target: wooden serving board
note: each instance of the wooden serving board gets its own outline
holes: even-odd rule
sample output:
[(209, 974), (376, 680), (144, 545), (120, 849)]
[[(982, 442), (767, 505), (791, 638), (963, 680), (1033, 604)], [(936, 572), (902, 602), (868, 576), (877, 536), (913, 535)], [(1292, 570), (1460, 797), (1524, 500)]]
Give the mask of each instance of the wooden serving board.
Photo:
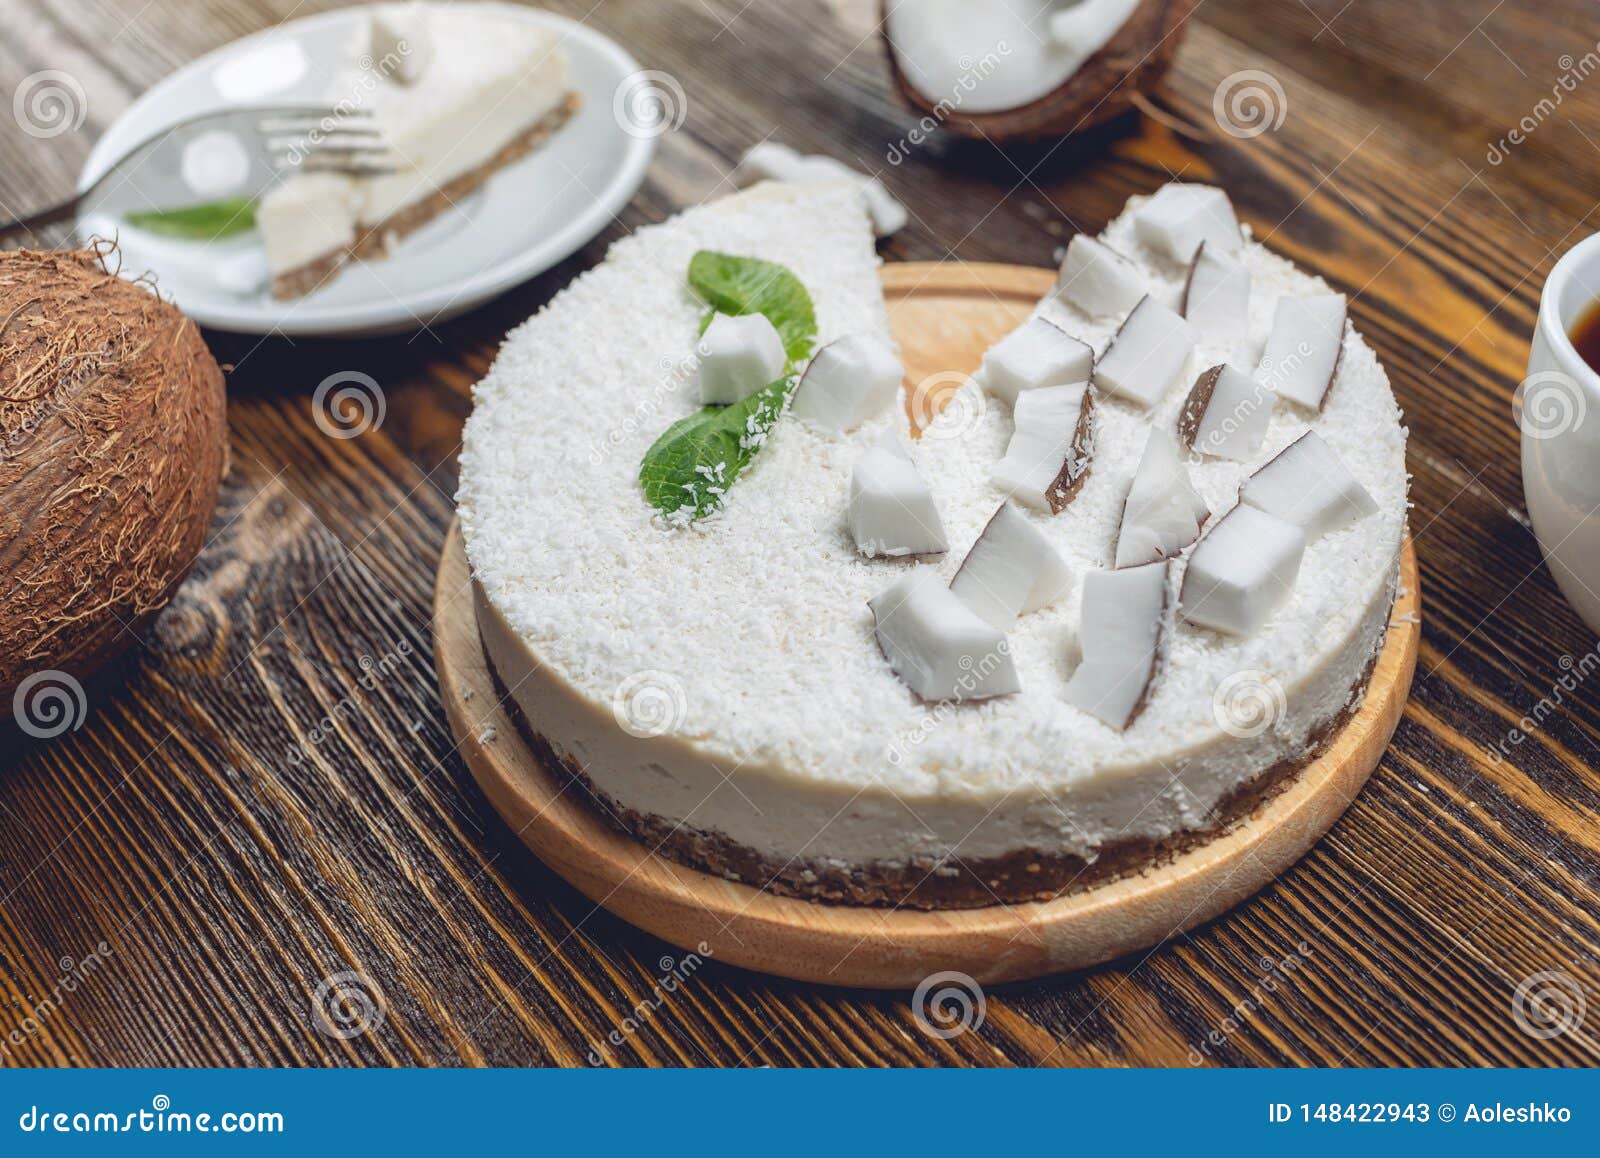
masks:
[[(1048, 902), (940, 912), (823, 904), (779, 896), (692, 869), (656, 854), (605, 824), (583, 799), (550, 775), (522, 738), (487, 668), (474, 614), (471, 579), (458, 525), (446, 542), (435, 590), (435, 651), (443, 700), (462, 755), (494, 807), (539, 857), (596, 903), (680, 948), (693, 951), (704, 943), (718, 960), (800, 980), (877, 988), (912, 988), (938, 970), (957, 970), (986, 985), (1090, 966), (1153, 945), (1218, 915), (1255, 892), (1291, 865), (1342, 815), (1379, 761), (1404, 707), (1414, 670), (1420, 633), (1418, 579), (1409, 537), (1402, 553), (1402, 590), (1364, 704), (1331, 745), (1290, 787), (1236, 829), (1152, 871)], [(984, 350), (1020, 320), (1053, 282), (1052, 271), (997, 265), (897, 264), (882, 271), (891, 317), (911, 382), (976, 368)]]

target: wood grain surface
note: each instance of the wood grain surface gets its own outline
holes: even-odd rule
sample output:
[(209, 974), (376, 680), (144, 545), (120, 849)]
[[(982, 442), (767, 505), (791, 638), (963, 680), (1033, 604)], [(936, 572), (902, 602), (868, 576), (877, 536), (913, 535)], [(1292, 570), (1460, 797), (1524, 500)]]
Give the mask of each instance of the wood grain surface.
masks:
[[(196, 572), (128, 660), (89, 687), (90, 715), (76, 732), (8, 751), (0, 765), (0, 1061), (9, 1064), (1421, 1064), (1600, 1063), (1600, 777), (1594, 768), (1600, 706), (1576, 677), (1596, 646), (1543, 569), (1522, 503), (1512, 403), (1543, 278), (1561, 251), (1596, 228), (1600, 165), (1600, 80), (1582, 80), (1548, 113), (1535, 110), (1600, 41), (1600, 20), (1587, 0), (1201, 0), (1157, 103), (1173, 123), (1127, 118), (1067, 144), (1006, 153), (985, 142), (912, 141), (915, 122), (889, 89), (872, 0), (556, 0), (682, 84), (688, 108), (635, 200), (607, 232), (558, 268), (455, 322), (380, 342), (325, 342), (207, 336), (230, 372), (232, 472)], [(432, 580), (451, 515), (460, 425), (500, 337), (627, 231), (724, 189), (731, 160), (766, 135), (874, 168), (914, 214), (885, 258), (1050, 264), (1054, 248), (1175, 174), (1223, 183), (1258, 236), (1352, 296), (1352, 316), (1387, 365), (1411, 429), (1412, 527), (1428, 602), (1417, 681), (1392, 747), (1351, 811), (1306, 859), (1241, 908), (1160, 948), (1081, 974), (989, 990), (981, 1025), (946, 1040), (924, 1033), (906, 996), (807, 988), (706, 961), (682, 982), (679, 953), (605, 914), (542, 867), (495, 816), (458, 759), (437, 698), (428, 625)], [(204, 50), (320, 5), (284, 0), (3, 0), (0, 35), (0, 212), (19, 211), (67, 191), (92, 139), (143, 87)], [(378, 379), (388, 406), (382, 427), (343, 441), (321, 433), (311, 402), (317, 382), (350, 368)], [(41, 138), (6, 117), (17, 89), (43, 70), (67, 72), (83, 91), (81, 126)], [(1247, 69), (1271, 78), (1275, 129), (1227, 131), (1213, 111)], [(1524, 116), (1534, 128), (1496, 165), (1489, 151)], [(1575, 1015), (1539, 1024), (1565, 998)]]

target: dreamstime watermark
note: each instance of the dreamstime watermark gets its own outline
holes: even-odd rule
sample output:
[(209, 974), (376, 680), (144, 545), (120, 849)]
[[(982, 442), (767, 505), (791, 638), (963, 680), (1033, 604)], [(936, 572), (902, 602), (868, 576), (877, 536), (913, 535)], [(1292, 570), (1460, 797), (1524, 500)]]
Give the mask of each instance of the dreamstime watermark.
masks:
[(937, 441), (961, 439), (974, 432), (981, 424), (987, 409), (987, 392), (977, 386), (971, 375), (952, 370), (936, 372), (919, 380), (911, 392), (909, 406), (911, 424), (922, 440)]
[[(1308, 341), (1301, 341), (1296, 345), (1295, 349), (1275, 360), (1267, 357), (1264, 352), (1258, 364), (1256, 379), (1257, 383), (1272, 391), (1275, 398), (1279, 385), (1300, 368), (1315, 352)], [(1340, 337), (1342, 343), (1342, 331)]]
[(384, 393), (375, 379), (361, 371), (343, 370), (328, 376), (315, 388), (312, 400), (314, 421), (323, 434), (336, 439), (350, 439), (381, 426), (386, 415), (386, 401)]
[(1550, 95), (1542, 98), (1508, 130), (1507, 134), (1487, 147), (1486, 162), (1492, 166), (1499, 166), (1508, 158), (1512, 150), (1528, 141), (1564, 102), (1566, 96), (1576, 92), (1577, 88), (1600, 68), (1600, 41), (1581, 57), (1575, 58), (1570, 54), (1564, 54), (1558, 58), (1557, 63), (1560, 73), (1551, 87)]
[(158, 1093), (150, 1101), (149, 1108), (139, 1108), (123, 1113), (97, 1108), (92, 1111), (73, 1111), (30, 1106), (18, 1116), (18, 1129), (25, 1134), (226, 1134), (285, 1133), (284, 1113), (276, 1111), (200, 1111), (173, 1110), (171, 1097)]
[(1267, 358), (1264, 353), (1251, 380), (1252, 388), (1249, 394), (1236, 400), (1226, 413), (1219, 416), (1214, 402), (1208, 405), (1205, 412), (1209, 433), (1195, 441), (1192, 448), (1200, 453), (1215, 454), (1263, 407), (1270, 413), (1277, 400), (1280, 385), (1315, 353), (1310, 343), (1302, 339), (1293, 350), (1277, 359)]
[(960, 672), (955, 681), (955, 696), (935, 702), (921, 717), (912, 729), (897, 736), (890, 744), (885, 753), (888, 764), (899, 767), (909, 755), (935, 732), (1001, 668), (1010, 662), (1011, 650), (1009, 640), (1003, 637), (994, 648), (979, 655), (962, 655), (958, 661)]
[(349, 970), (333, 974), (321, 981), (311, 996), (312, 1011), (318, 1029), (326, 1035), (342, 1040), (348, 1040), (379, 1030), (386, 1021), (387, 1003), (381, 987), (369, 976), (359, 971)]
[[(1234, 402), (1219, 419), (1213, 406), (1207, 406), (1205, 413), (1208, 430), (1205, 435), (1196, 437), (1191, 449), (1201, 454), (1220, 455), (1223, 448), (1227, 447), (1234, 437), (1257, 412), (1264, 408), (1270, 413), (1278, 398), (1272, 388), (1257, 379), (1251, 378), (1251, 393)], [(1309, 354), (1309, 347), (1305, 347), (1305, 353)]]
[(1247, 1025), (1257, 1012), (1263, 1008), (1269, 998), (1288, 982), (1290, 975), (1303, 969), (1308, 959), (1314, 955), (1314, 949), (1303, 939), (1295, 945), (1293, 950), (1281, 957), (1261, 956), (1256, 963), (1259, 973), (1258, 979), (1244, 998), (1234, 1005), (1225, 1019), (1206, 1034), (1199, 1044), (1190, 1048), (1187, 1059), (1191, 1066), (1202, 1065), (1236, 1033)]
[[(62, 354), (53, 367), (44, 361), (25, 371), (13, 385), (11, 393), (0, 398), (0, 402), (21, 403), (43, 403), (32, 408), (23, 419), (10, 429), (0, 450), (0, 463), (10, 459), (20, 444), (30, 437), (47, 419), (62, 413), (91, 382), (97, 381), (106, 365), (115, 359), (111, 342), (93, 349), (70, 351)], [(38, 379), (45, 374), (50, 375), (43, 389), (37, 385)], [(4, 334), (12, 318), (0, 325), (0, 337)]]
[(987, 1004), (984, 990), (973, 977), (961, 971), (947, 970), (930, 974), (918, 984), (912, 996), (911, 1007), (914, 1020), (923, 1032), (939, 1040), (949, 1040), (970, 1031), (977, 1032), (986, 1020)]
[(1542, 729), (1548, 719), (1566, 704), (1566, 696), (1574, 693), (1595, 671), (1600, 670), (1600, 642), (1595, 647), (1575, 659), (1569, 654), (1559, 656), (1558, 665), (1563, 672), (1550, 687), (1549, 691), (1496, 743), (1484, 747), (1491, 764), (1498, 766), (1510, 757), (1510, 750), (1519, 746), (1528, 738)]
[(688, 98), (680, 82), (673, 75), (657, 70), (640, 70), (628, 75), (619, 84), (613, 94), (613, 115), (618, 126), (629, 136), (641, 139), (659, 137), (682, 127), (688, 114)]
[(1238, 739), (1253, 739), (1273, 728), (1283, 720), (1287, 713), (1286, 694), (1280, 682), (1273, 675), (1260, 670), (1252, 669), (1232, 673), (1219, 682), (1213, 694), (1212, 711), (1215, 722), (1228, 735)]
[(114, 952), (108, 942), (101, 940), (82, 958), (62, 957), (58, 963), (59, 974), (45, 996), (31, 1004), (22, 1018), (0, 1041), (0, 1059), (10, 1058), (12, 1052), (43, 1031), (46, 1024), (63, 1006), (67, 1000), (107, 963)]
[(608, 431), (602, 439), (589, 443), (589, 464), (598, 467), (642, 428), (654, 429), (659, 423), (658, 418), (667, 401), (696, 379), (701, 361), (708, 348), (702, 342), (689, 354), (679, 360), (664, 355), (659, 362), (660, 373), (651, 389), (640, 396), (627, 416)]
[(1221, 81), (1214, 92), (1212, 110), (1218, 126), (1226, 133), (1240, 139), (1249, 139), (1280, 128), (1285, 121), (1288, 111), (1288, 99), (1280, 82), (1271, 74), (1261, 70), (1248, 69), (1232, 73)]
[(1586, 418), (1587, 404), (1583, 389), (1571, 376), (1559, 370), (1551, 369), (1532, 373), (1518, 385), (1513, 396), (1513, 415), (1523, 435), (1534, 440), (1552, 439), (1579, 429)]
[(41, 139), (50, 139), (81, 128), (86, 119), (88, 102), (83, 85), (69, 73), (55, 69), (47, 69), (30, 74), (21, 81), (13, 95), (13, 111), (16, 122), (26, 135)]
[(885, 155), (889, 165), (898, 166), (908, 158), (912, 150), (924, 144), (952, 114), (958, 111), (973, 92), (999, 68), (1002, 61), (1013, 52), (1007, 41), (999, 40), (994, 47), (977, 58), (965, 53), (956, 62), (961, 71), (952, 86), (949, 95), (940, 100), (898, 141), (890, 144)]
[(368, 654), (361, 655), (356, 663), (361, 673), (356, 679), (356, 689), (340, 697), (322, 717), (312, 723), (303, 742), (290, 749), (288, 757), (291, 764), (299, 765), (305, 761), (311, 748), (315, 748), (339, 733), (341, 723), (353, 720), (364, 714), (363, 702), (366, 693), (374, 692), (379, 685), (401, 670), (403, 662), (412, 656), (414, 649), (409, 640), (399, 639), (377, 659)]
[(593, 1043), (586, 1060), (593, 1066), (601, 1066), (632, 1036), (649, 1023), (673, 995), (677, 994), (713, 953), (706, 941), (700, 941), (694, 950), (677, 959), (665, 954), (658, 962), (660, 972), (650, 994), (632, 1007), (607, 1035), (604, 1041)]
[(289, 142), (282, 153), (285, 161), (289, 167), (297, 167), (332, 134), (355, 118), (365, 118), (369, 98), (382, 82), (396, 75), (403, 75), (413, 48), (407, 39), (396, 40), (394, 47), (375, 59), (371, 53), (364, 53), (357, 59), (358, 67), (350, 91), (334, 103), (331, 109), (299, 137)]
[(1578, 1030), (1584, 1023), (1587, 1006), (1586, 994), (1581, 983), (1569, 973), (1557, 970), (1546, 970), (1529, 975), (1516, 986), (1511, 1001), (1513, 1019), (1521, 1031), (1535, 1039), (1548, 1040)]
[(684, 723), (688, 713), (687, 695), (682, 682), (669, 673), (652, 668), (629, 675), (614, 690), (612, 703), (615, 720), (624, 731), (637, 738), (655, 738), (676, 730)]
[(81, 727), (87, 716), (88, 705), (84, 689), (77, 679), (63, 671), (50, 669), (30, 674), (15, 689), (12, 701), (12, 714), (19, 728), (30, 737), (43, 740), (51, 739)]

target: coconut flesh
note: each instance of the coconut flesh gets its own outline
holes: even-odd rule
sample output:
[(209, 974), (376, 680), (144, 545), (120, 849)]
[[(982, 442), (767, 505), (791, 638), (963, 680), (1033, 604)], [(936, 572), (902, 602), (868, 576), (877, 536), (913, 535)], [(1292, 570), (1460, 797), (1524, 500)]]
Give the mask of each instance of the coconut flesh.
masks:
[(227, 461), (224, 381), (220, 370), (191, 321), (145, 286), (122, 278), (107, 266), (108, 248), (74, 251), (0, 253), (0, 720), (12, 716), (17, 686), (36, 672), (53, 671), (84, 677), (132, 644), (141, 625), (167, 602), (203, 544)]
[(1177, 31), (1194, 6), (1194, 0), (994, 0), (982, 4), (967, 0), (896, 0), (885, 5), (884, 29), (897, 84), (910, 103), (953, 133), (970, 136), (1033, 138), (1071, 134), (1102, 122), (1128, 109), (1138, 91), (1152, 87), (1169, 66), (1178, 38)]

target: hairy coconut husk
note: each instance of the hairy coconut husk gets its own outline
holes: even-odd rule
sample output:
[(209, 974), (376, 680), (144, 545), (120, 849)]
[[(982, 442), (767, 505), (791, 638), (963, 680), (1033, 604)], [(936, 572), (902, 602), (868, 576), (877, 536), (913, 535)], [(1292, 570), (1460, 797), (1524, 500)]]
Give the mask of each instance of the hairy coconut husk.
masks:
[(142, 623), (167, 602), (201, 548), (227, 464), (224, 378), (193, 322), (147, 287), (121, 278), (105, 264), (111, 248), (70, 251), (0, 253), (0, 721), (12, 715), (16, 686), (34, 673), (53, 670), (84, 677), (132, 644)]
[(1182, 27), (1198, 0), (1143, 0), (1111, 39), (1055, 90), (1029, 103), (1009, 109), (966, 115), (958, 109), (939, 109), (934, 101), (916, 90), (905, 77), (886, 29), (890, 0), (883, 0), (881, 19), (893, 80), (901, 96), (918, 112), (938, 120), (939, 126), (953, 135), (1001, 142), (1038, 140), (1063, 137), (1082, 132), (1110, 120), (1142, 102), (1144, 93), (1154, 89), (1170, 66), (1180, 40)]

